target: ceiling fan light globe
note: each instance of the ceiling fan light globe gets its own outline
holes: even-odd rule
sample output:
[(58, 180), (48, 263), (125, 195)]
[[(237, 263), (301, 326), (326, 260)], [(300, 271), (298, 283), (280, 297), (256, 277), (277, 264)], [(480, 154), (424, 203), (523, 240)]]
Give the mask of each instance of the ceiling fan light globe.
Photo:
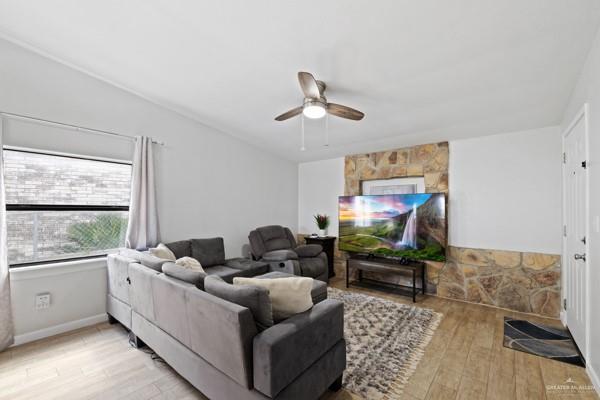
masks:
[(324, 106), (319, 103), (315, 103), (317, 104), (309, 104), (304, 106), (303, 111), (304, 116), (311, 119), (317, 119), (321, 118), (325, 116), (327, 111), (326, 110)]

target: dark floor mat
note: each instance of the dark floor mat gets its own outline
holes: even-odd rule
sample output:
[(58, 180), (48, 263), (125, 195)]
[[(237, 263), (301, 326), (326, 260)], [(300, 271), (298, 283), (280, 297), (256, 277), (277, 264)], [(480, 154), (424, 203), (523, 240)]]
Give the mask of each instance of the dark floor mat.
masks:
[(584, 367), (585, 363), (578, 350), (568, 330), (533, 323), (523, 320), (518, 320), (506, 317), (504, 319), (504, 346), (513, 349), (571, 364)]

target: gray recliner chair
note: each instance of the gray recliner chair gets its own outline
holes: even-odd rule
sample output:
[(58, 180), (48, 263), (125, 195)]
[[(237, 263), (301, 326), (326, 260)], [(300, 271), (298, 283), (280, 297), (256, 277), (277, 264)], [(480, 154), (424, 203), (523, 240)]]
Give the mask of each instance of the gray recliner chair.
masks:
[(252, 254), (255, 259), (269, 263), (271, 271), (280, 271), (313, 278), (324, 282), (328, 282), (328, 265), (327, 256), (323, 251), (322, 246), (316, 244), (302, 245), (298, 245), (292, 233), (289, 228), (276, 225), (271, 225), (258, 228), (250, 232), (249, 238)]

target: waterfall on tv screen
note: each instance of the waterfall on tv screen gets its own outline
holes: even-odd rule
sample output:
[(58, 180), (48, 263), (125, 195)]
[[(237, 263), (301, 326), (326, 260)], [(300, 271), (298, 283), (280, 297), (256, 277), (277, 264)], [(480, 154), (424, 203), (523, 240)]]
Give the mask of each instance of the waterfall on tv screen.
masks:
[(416, 206), (413, 206), (413, 209), (410, 214), (407, 220), (402, 239), (400, 243), (403, 246), (412, 248), (417, 249), (417, 211)]

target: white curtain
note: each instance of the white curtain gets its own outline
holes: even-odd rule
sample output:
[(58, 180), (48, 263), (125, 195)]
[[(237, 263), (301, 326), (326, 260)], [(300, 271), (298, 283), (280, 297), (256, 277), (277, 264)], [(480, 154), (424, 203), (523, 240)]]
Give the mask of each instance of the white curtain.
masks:
[[(2, 154), (0, 153), (0, 352), (12, 344), (13, 344), (14, 338), (10, 293), (9, 269), (8, 262), (7, 233), (6, 216), (6, 204), (4, 184), (4, 175)], [(3, 119), (0, 118), (0, 152), (2, 147), (2, 143)]]
[(128, 248), (137, 249), (145, 249), (157, 245), (160, 240), (156, 194), (153, 152), (152, 139), (144, 136), (138, 136), (136, 139), (132, 170), (132, 182), (128, 224), (126, 236), (126, 244)]

